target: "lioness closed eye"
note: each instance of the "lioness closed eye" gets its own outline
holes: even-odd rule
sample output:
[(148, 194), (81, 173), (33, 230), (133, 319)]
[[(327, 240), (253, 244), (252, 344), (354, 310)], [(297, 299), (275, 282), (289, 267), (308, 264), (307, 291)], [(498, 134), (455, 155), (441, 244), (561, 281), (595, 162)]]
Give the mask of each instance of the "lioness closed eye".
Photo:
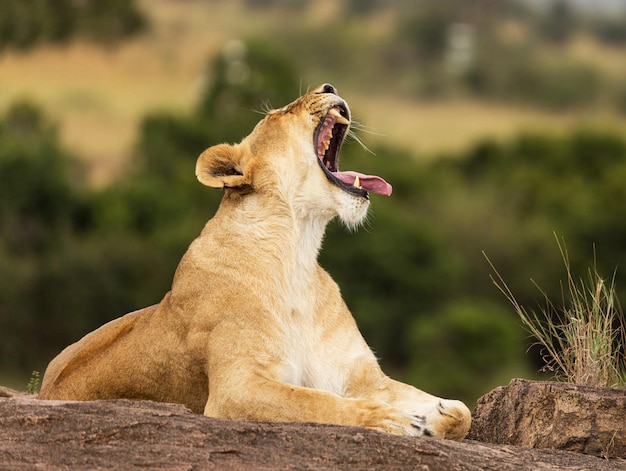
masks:
[(333, 280), (316, 262), (326, 224), (337, 215), (348, 226), (356, 226), (365, 218), (369, 203), (368, 192), (391, 195), (391, 186), (381, 178), (337, 169), (338, 152), (350, 125), (349, 107), (328, 83), (308, 93), (283, 108), (269, 112), (239, 145), (218, 145), (205, 150), (197, 160), (196, 173), (200, 182), (210, 187), (225, 189), (219, 209), (184, 255), (176, 271), (172, 286), (161, 302), (111, 321), (61, 352), (47, 367), (39, 397), (43, 399), (91, 400), (113, 398), (143, 399), (181, 403), (197, 412), (214, 417), (268, 421), (303, 421), (359, 426), (405, 435), (428, 435), (462, 440), (470, 426), (470, 410), (461, 402), (441, 399), (385, 376), (360, 333)]

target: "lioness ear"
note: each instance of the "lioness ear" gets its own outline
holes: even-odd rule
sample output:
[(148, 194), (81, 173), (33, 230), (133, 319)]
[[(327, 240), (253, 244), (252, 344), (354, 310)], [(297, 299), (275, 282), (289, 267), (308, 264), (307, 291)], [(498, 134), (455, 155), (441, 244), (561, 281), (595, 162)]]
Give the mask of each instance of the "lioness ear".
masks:
[(209, 148), (202, 153), (197, 160), (196, 169), (196, 176), (201, 183), (207, 186), (215, 188), (233, 188), (245, 186), (250, 183), (249, 176), (246, 175), (241, 165), (241, 154), (239, 149), (227, 144), (221, 144)]

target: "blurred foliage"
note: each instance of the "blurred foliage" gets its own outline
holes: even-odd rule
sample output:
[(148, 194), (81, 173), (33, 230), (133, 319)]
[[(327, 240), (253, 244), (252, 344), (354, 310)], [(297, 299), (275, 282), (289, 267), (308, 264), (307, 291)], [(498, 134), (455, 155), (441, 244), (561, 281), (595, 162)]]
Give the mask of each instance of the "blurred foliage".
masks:
[[(40, 253), (57, 240), (70, 219), (75, 208), (71, 196), (72, 192), (69, 186), (69, 167), (58, 144), (55, 129), (45, 121), (36, 107), (28, 103), (18, 103), (9, 110), (0, 127), (0, 138), (2, 142), (0, 149), (0, 173), (4, 182), (0, 186), (0, 224), (3, 236), (3, 243), (8, 251), (18, 254), (25, 253)], [(39, 212), (40, 217), (33, 216)]]
[[(299, 52), (294, 59), (307, 77), (341, 76), (345, 82), (358, 87), (364, 70), (376, 70), (376, 75), (367, 79), (368, 92), (374, 86), (404, 94), (408, 97), (429, 98), (468, 96), (502, 102), (515, 102), (557, 111), (589, 108), (598, 104), (607, 104), (622, 112), (624, 77), (602, 77), (604, 71), (597, 62), (577, 56), (570, 45), (583, 36), (613, 47), (623, 47), (626, 43), (626, 18), (613, 15), (583, 15), (568, 2), (558, 0), (547, 2), (544, 8), (531, 8), (527, 2), (479, 0), (474, 2), (464, 2), (456, 0), (427, 0), (407, 2), (391, 1), (346, 2), (341, 14), (319, 23), (286, 22), (275, 34), (276, 40)], [(390, 27), (384, 30), (369, 29), (368, 18), (393, 10)]]
[(531, 103), (552, 110), (576, 109), (595, 103), (601, 94), (603, 82), (598, 71), (590, 65), (580, 61), (560, 59), (543, 60), (535, 50), (524, 45), (510, 45), (488, 42), (480, 45), (481, 53), (463, 77), (466, 87), (475, 93), (486, 98), (527, 104)]
[(281, 46), (271, 42), (256, 39), (248, 42), (233, 40), (225, 45), (221, 53), (212, 60), (208, 74), (212, 78), (210, 86), (203, 92), (194, 118), (206, 119), (206, 128), (212, 131), (210, 142), (221, 140), (232, 142), (242, 139), (241, 129), (251, 129), (259, 119), (259, 115), (268, 109), (282, 106), (291, 101), (298, 93), (299, 73), (291, 57)]
[(592, 21), (590, 23), (590, 28), (593, 32), (594, 36), (607, 45), (622, 47), (626, 45), (626, 15), (618, 16), (600, 20)]
[(539, 17), (536, 27), (543, 37), (555, 43), (564, 43), (571, 39), (577, 27), (576, 23), (577, 19), (575, 14), (572, 8), (568, 2), (563, 0), (557, 0), (551, 2), (547, 5), (547, 9), (545, 13)]
[(444, 5), (439, 4), (433, 5), (428, 8), (420, 9), (400, 22), (399, 34), (401, 39), (407, 43), (408, 49), (407, 54), (414, 60), (411, 62), (425, 62), (440, 61), (444, 58), (448, 43), (448, 29), (452, 19), (453, 13)]
[[(160, 272), (168, 257), (140, 240), (138, 216), (148, 203), (143, 197), (133, 201), (125, 193), (126, 186), (96, 194), (73, 183), (81, 179), (81, 170), (69, 154), (60, 145), (55, 128), (32, 104), (20, 103), (10, 109), (0, 123), (0, 269), (0, 363), (8, 368), (21, 369), (27, 365), (31, 369), (39, 369), (61, 346), (77, 339), (88, 331), (139, 304), (154, 302), (154, 292), (168, 288), (168, 281), (152, 277), (153, 271)], [(116, 225), (103, 214), (123, 207)], [(125, 218), (132, 221), (127, 224), (118, 223)], [(137, 194), (137, 188), (128, 193)]]
[(0, 11), (0, 50), (9, 47), (20, 49), (27, 49), (44, 42), (63, 43), (79, 36), (102, 43), (111, 43), (139, 32), (146, 27), (146, 20), (135, 4), (135, 0), (115, 0), (111, 1), (89, 0), (2, 0)]
[(437, 312), (436, 319), (424, 316), (413, 318), (407, 334), (411, 341), (412, 355), (407, 369), (409, 381), (428, 391), (436, 391), (442, 394), (452, 394), (456, 397), (476, 398), (476, 394), (481, 388), (485, 391), (510, 381), (512, 374), (524, 372), (526, 367), (524, 357), (520, 354), (525, 348), (525, 343), (516, 323), (512, 322), (508, 310), (497, 304), (473, 299), (468, 301), (460, 300), (449, 304)]

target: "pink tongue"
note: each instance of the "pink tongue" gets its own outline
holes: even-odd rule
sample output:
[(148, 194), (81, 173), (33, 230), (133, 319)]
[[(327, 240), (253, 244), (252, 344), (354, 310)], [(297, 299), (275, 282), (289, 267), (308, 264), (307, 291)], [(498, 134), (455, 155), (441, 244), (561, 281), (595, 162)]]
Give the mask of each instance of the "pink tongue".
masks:
[(380, 177), (367, 175), (352, 171), (345, 171), (341, 172), (333, 172), (333, 175), (342, 182), (348, 185), (353, 185), (357, 176), (359, 177), (361, 187), (367, 191), (370, 192), (386, 196), (390, 196), (392, 192), (392, 186)]

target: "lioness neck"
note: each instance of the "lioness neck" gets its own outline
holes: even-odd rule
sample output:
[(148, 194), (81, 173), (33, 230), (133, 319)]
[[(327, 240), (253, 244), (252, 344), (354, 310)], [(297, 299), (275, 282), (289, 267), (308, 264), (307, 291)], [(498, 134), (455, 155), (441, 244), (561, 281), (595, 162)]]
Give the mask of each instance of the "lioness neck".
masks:
[[(261, 253), (265, 261), (265, 270), (277, 270), (279, 264), (286, 276), (297, 271), (313, 272), (316, 268), (318, 256), (328, 219), (309, 214), (302, 214), (287, 204), (277, 199), (270, 199), (262, 195), (249, 194), (244, 197), (226, 195), (214, 217), (206, 225), (201, 236), (209, 238), (228, 236), (230, 249), (240, 253), (251, 252), (257, 259)], [(225, 246), (223, 250), (230, 250)]]

